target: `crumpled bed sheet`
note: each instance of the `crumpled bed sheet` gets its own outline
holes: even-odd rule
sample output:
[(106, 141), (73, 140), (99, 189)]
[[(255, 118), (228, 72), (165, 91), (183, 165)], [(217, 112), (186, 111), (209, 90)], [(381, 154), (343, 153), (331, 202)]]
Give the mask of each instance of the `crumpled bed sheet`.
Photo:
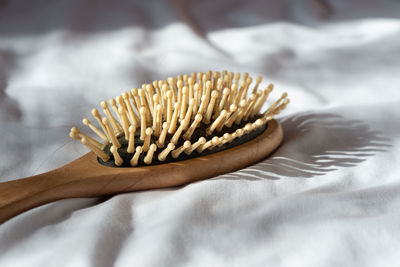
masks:
[(279, 118), (285, 132), (285, 142), (271, 157), (245, 169), (179, 187), (116, 195), (111, 197), (68, 199), (48, 204), (23, 213), (0, 226), (0, 266), (336, 266), (398, 266), (400, 257), (400, 1), (394, 1), (167, 1), (37, 1), (0, 1), (0, 180), (5, 181), (33, 175), (59, 167), (86, 153), (86, 148), (68, 137), (69, 127), (80, 124), (83, 117), (90, 117), (91, 108), (99, 106), (99, 102), (145, 82), (192, 71), (226, 70), (264, 76), (263, 86), (272, 81), (277, 89), (272, 99), (276, 99), (280, 92), (287, 91), (292, 101)]

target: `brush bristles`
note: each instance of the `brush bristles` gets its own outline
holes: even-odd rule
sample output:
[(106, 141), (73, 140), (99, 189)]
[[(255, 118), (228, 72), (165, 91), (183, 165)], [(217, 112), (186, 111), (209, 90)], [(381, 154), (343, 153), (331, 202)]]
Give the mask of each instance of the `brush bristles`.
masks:
[(83, 123), (97, 135), (103, 142), (98, 141), (81, 132), (75, 126), (71, 130), (70, 136), (80, 141), (95, 153), (104, 162), (111, 162), (113, 166), (133, 166), (146, 165), (180, 158), (189, 155), (222, 148), (228, 144), (234, 142), (246, 135), (258, 130), (276, 115), (286, 108), (289, 102), (286, 92), (261, 114), (260, 112), (273, 88), (272, 84), (267, 85), (263, 91), (261, 85), (262, 79), (259, 75), (255, 80), (246, 73), (240, 73), (208, 71), (174, 77), (142, 85), (140, 89), (134, 88), (113, 99), (101, 102), (101, 106), (104, 113), (103, 118), (97, 109), (92, 109), (92, 114), (100, 126), (95, 126), (87, 118), (83, 119)]

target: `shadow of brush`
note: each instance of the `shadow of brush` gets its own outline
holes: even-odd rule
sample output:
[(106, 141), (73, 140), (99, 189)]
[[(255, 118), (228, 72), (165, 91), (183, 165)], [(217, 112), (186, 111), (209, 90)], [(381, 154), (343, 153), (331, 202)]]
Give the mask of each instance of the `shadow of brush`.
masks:
[(348, 167), (355, 166), (368, 158), (373, 156), (378, 152), (385, 152), (389, 146), (389, 139), (385, 138), (380, 132), (371, 130), (368, 125), (361, 121), (357, 120), (349, 120), (338, 115), (327, 113), (318, 114), (312, 113), (304, 113), (291, 116), (282, 119), (281, 122), (285, 135), (282, 146), (269, 158), (250, 167), (233, 173), (221, 176), (218, 178), (231, 179), (245, 179), (249, 180), (272, 179), (278, 179), (282, 177), (307, 178), (322, 175), (328, 172), (334, 171), (341, 167)]

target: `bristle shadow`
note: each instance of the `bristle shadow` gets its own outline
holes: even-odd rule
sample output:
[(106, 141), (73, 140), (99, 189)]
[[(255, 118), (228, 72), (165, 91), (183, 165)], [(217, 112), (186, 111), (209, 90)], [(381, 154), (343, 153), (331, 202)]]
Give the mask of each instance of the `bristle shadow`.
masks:
[(384, 137), (381, 132), (371, 130), (365, 122), (358, 120), (350, 120), (338, 115), (329, 113), (323, 113), (319, 114), (307, 112), (283, 118), (281, 123), (284, 131), (284, 140), (282, 146), (270, 157), (252, 166), (233, 173), (222, 175), (213, 179), (237, 179), (254, 180), (269, 179), (274, 180), (286, 177), (291, 178), (309, 178), (321, 176), (327, 173), (346, 167), (353, 167), (373, 156), (377, 153), (386, 151), (390, 146), (390, 139)]

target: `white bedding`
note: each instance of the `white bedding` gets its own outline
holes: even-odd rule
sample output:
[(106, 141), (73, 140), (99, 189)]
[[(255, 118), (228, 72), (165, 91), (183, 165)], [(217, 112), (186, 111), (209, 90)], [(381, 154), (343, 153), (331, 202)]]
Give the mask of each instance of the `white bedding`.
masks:
[(51, 1), (0, 1), (0, 182), (33, 175), (59, 167), (86, 153), (85, 147), (67, 137), (71, 125), (81, 125), (82, 117), (90, 117), (90, 108), (99, 106), (99, 102), (145, 82), (191, 71), (222, 70), (248, 72), (276, 85), (275, 99), (279, 92), (287, 91), (292, 101), (280, 118), (285, 132), (285, 142), (272, 157), (246, 169), (176, 188), (117, 195), (112, 197), (62, 200), (26, 212), (0, 225), (0, 266), (356, 266), (399, 266), (400, 259), (400, 1), (370, 1), (276, 1), (116, 1)]

